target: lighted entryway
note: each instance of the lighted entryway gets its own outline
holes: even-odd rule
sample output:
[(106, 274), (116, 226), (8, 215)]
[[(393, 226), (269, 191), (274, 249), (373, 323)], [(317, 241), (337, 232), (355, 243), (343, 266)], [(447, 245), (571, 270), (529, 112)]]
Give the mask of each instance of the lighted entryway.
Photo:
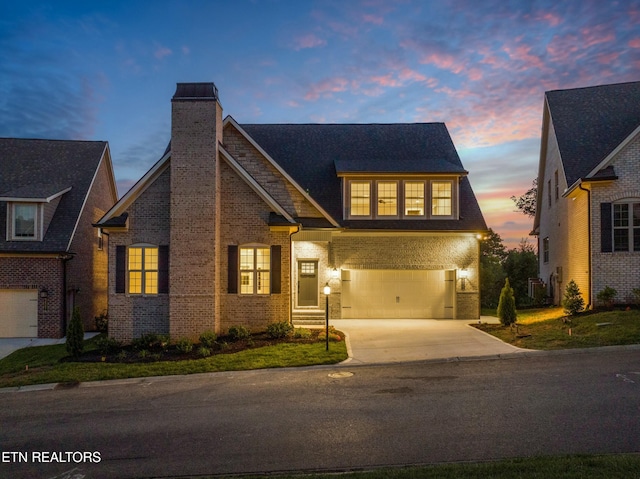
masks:
[(408, 319), (452, 319), (454, 314), (455, 271), (444, 270), (344, 270), (342, 280), (342, 318), (347, 319), (401, 318)]
[(38, 331), (38, 290), (34, 289), (27, 289), (25, 290), (0, 290), (0, 337), (6, 338), (11, 337), (37, 337)]

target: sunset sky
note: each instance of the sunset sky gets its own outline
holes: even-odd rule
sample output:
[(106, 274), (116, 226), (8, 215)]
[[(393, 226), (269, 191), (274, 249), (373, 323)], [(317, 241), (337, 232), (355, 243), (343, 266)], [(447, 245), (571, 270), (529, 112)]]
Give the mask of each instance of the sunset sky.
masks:
[(537, 174), (544, 91), (640, 80), (640, 1), (552, 1), (460, 0), (416, 1), (366, 0), (306, 1), (302, 0), (168, 1), (28, 1), (0, 3), (0, 137), (108, 140), (121, 196), (162, 155), (170, 138), (170, 99), (178, 82), (213, 81), (217, 85), (225, 115), (232, 115), (238, 123), (353, 123), (444, 122), (449, 128), (489, 226), (499, 233), (507, 247), (514, 247), (529, 234), (533, 221), (516, 211), (510, 196), (524, 194)]

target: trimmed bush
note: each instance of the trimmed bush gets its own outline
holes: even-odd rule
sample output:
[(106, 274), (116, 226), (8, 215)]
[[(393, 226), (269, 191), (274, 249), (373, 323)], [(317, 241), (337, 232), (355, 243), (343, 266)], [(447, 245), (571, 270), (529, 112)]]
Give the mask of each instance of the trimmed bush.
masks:
[(204, 331), (199, 337), (199, 340), (201, 345), (207, 348), (213, 348), (216, 343), (217, 337), (216, 333), (210, 330), (206, 330), (208, 331)]
[(310, 329), (306, 328), (295, 328), (294, 331), (294, 338), (299, 339), (306, 339), (310, 338), (312, 334)]
[(181, 338), (176, 344), (176, 348), (178, 352), (185, 354), (190, 353), (193, 349), (193, 345), (192, 341), (187, 338)]
[(604, 289), (597, 293), (596, 297), (598, 301), (608, 308), (612, 308), (614, 303), (615, 298), (617, 294), (617, 290), (608, 286), (607, 285)]
[(145, 349), (150, 351), (155, 350), (166, 350), (169, 344), (169, 336), (153, 333), (143, 334), (140, 338), (137, 338), (132, 341), (132, 345), (134, 349), (139, 350), (145, 350)]
[(122, 344), (118, 341), (116, 339), (100, 335), (95, 341), (97, 347), (101, 354), (104, 355), (116, 353), (121, 349)]
[(101, 332), (102, 333), (106, 333), (108, 330), (108, 315), (106, 311), (95, 317), (94, 318), (97, 331)]
[(231, 326), (229, 329), (228, 335), (231, 341), (236, 341), (250, 338), (250, 331), (244, 326), (239, 325), (237, 326)]
[(509, 326), (517, 321), (517, 314), (514, 295), (514, 291), (510, 286), (508, 277), (501, 292), (500, 298), (497, 310), (497, 314), (500, 321), (504, 326)]
[(562, 304), (564, 308), (564, 312), (568, 315), (574, 315), (584, 310), (584, 300), (578, 286), (573, 279), (567, 284), (565, 291), (564, 298)]
[(203, 357), (207, 357), (211, 355), (211, 349), (210, 349), (203, 346), (199, 347), (197, 352), (199, 356)]
[(75, 358), (79, 357), (82, 353), (84, 348), (84, 330), (83, 325), (78, 307), (74, 307), (71, 319), (67, 327), (66, 338), (66, 349), (69, 354)]
[(293, 326), (287, 321), (283, 321), (281, 322), (272, 323), (267, 326), (267, 334), (273, 339), (278, 339), (283, 338), (291, 334), (293, 330)]

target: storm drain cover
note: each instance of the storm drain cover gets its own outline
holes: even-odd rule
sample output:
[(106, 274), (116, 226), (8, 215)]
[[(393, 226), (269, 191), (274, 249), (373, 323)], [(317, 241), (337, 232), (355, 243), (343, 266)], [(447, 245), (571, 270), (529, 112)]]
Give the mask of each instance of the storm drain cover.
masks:
[(354, 375), (352, 372), (348, 372), (344, 371), (346, 372), (340, 372), (332, 373), (328, 375), (331, 378), (335, 378), (337, 379), (346, 378), (350, 377)]

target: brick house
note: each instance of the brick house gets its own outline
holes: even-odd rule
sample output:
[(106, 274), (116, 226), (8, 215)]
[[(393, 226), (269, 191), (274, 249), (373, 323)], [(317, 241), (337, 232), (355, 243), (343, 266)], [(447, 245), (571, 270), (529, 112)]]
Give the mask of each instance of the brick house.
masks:
[(330, 318), (448, 318), (475, 319), (479, 317), (479, 237), (487, 228), (465, 172), (444, 124), (338, 125), (239, 125), (230, 115), (223, 120), (217, 89), (212, 83), (179, 84), (173, 97), (171, 141), (164, 155), (96, 225), (110, 234), (109, 316), (111, 336), (127, 341), (148, 332), (167, 333), (173, 338), (196, 337), (203, 330), (225, 331), (231, 325), (243, 325), (257, 332), (271, 322), (291, 320), (301, 322), (324, 318), (325, 304), (323, 285), (330, 284)]
[(597, 294), (607, 286), (617, 289), (617, 302), (629, 302), (633, 288), (640, 288), (640, 82), (627, 83), (545, 92), (542, 136), (538, 180), (537, 210), (532, 234), (538, 235), (540, 277), (546, 285), (548, 294), (556, 305), (561, 303), (567, 283), (572, 279), (578, 284), (587, 305), (593, 305)]
[(95, 330), (94, 317), (107, 310), (107, 240), (92, 225), (118, 200), (108, 144), (100, 141), (71, 141), (0, 138), (0, 222), (4, 231), (0, 238), (0, 337), (25, 337), (58, 338), (65, 336), (67, 322), (74, 306), (79, 306), (86, 330)]

